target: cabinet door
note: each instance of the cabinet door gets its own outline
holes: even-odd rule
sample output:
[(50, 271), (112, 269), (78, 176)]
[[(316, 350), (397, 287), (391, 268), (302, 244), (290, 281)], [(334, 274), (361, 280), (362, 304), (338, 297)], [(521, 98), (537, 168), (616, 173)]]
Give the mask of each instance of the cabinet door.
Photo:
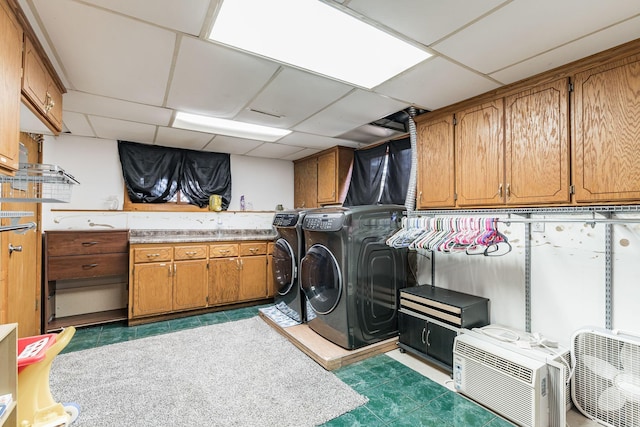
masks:
[(43, 63), (39, 55), (30, 39), (26, 36), (25, 41), (24, 64), (24, 73), (22, 85), (22, 89), (25, 95), (42, 115), (46, 115), (48, 111), (46, 108), (49, 103), (47, 95), (48, 91), (48, 72)]
[(444, 327), (432, 322), (428, 322), (426, 336), (427, 354), (435, 359), (440, 361), (450, 367), (453, 367), (453, 345), (457, 332), (451, 329)]
[(418, 160), (417, 195), (416, 208), (449, 207), (455, 207), (455, 189), (454, 184), (455, 180), (454, 157), (454, 133), (453, 114), (448, 114), (443, 116), (419, 123), (417, 127), (417, 150)]
[(561, 79), (552, 83), (534, 88), (505, 98), (505, 125), (506, 203), (510, 205), (569, 202), (569, 124), (568, 120), (569, 102), (568, 94), (569, 84), (568, 79)]
[(217, 258), (210, 260), (209, 271), (209, 305), (218, 305), (237, 302), (239, 298), (240, 280), (240, 263), (238, 258)]
[(295, 208), (301, 208), (308, 209), (318, 207), (317, 184), (318, 186), (317, 163), (317, 157), (311, 158), (299, 161), (294, 164), (294, 204)]
[(456, 177), (457, 205), (462, 206), (478, 206), (503, 204), (505, 200), (503, 187), (504, 179), (504, 140), (503, 123), (504, 119), (503, 98), (466, 109), (456, 114), (455, 143), (456, 160), (457, 164)]
[(640, 88), (640, 55), (635, 55), (623, 60), (617, 61), (579, 73), (575, 76), (573, 117), (574, 135), (574, 169), (575, 201), (580, 202), (623, 201), (640, 200), (640, 164), (637, 160), (640, 149), (640, 104), (637, 99)]
[(193, 260), (189, 261), (178, 261), (174, 263), (174, 289), (173, 310), (179, 310), (190, 309), (206, 307), (207, 303), (208, 289), (208, 273), (206, 260)]
[(337, 183), (337, 151), (331, 151), (319, 156), (317, 166), (318, 167), (317, 198), (319, 204), (326, 203), (335, 203), (337, 195), (336, 193)]
[(416, 317), (403, 313), (399, 313), (398, 317), (399, 337), (399, 342), (400, 342), (422, 353), (427, 354), (426, 335), (426, 321)]
[(13, 13), (6, 8), (4, 1), (0, 5), (0, 55), (1, 59), (0, 65), (0, 170), (12, 172), (18, 169), (19, 157), (19, 142), (20, 121), (19, 116), (21, 97), (22, 43), (23, 36), (22, 29), (14, 18)]
[(252, 300), (266, 298), (267, 296), (266, 271), (267, 263), (266, 255), (258, 256), (243, 257), (239, 258), (241, 266), (241, 274), (240, 289), (238, 297), (240, 301)]
[(131, 307), (133, 317), (170, 312), (173, 308), (173, 279), (171, 263), (149, 263), (147, 264), (136, 264), (134, 268), (133, 289), (133, 307)]

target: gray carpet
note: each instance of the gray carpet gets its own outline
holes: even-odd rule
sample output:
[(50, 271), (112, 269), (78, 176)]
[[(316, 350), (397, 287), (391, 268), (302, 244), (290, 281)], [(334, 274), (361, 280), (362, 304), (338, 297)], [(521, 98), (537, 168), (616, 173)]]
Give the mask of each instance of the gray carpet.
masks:
[(314, 426), (334, 418), (365, 403), (367, 398), (357, 393), (334, 375), (317, 364), (258, 317), (193, 329), (59, 355), (54, 359), (50, 376), (50, 389), (56, 402), (74, 402), (80, 405), (80, 415), (73, 427), (127, 426)]

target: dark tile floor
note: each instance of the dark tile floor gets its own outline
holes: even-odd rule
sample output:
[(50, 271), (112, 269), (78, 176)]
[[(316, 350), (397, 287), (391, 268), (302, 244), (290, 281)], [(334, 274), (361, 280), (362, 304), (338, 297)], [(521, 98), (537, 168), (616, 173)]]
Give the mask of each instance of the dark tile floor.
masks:
[[(483, 408), (388, 356), (382, 354), (334, 371), (335, 375), (358, 392), (368, 397), (369, 403), (326, 423), (323, 427), (347, 426), (364, 426), (368, 427), (387, 426), (405, 426), (418, 427), (422, 426), (445, 427), (504, 427), (512, 425)], [(130, 327), (123, 323), (115, 323), (94, 327), (78, 328), (72, 340), (63, 351), (64, 353), (202, 326), (242, 319), (258, 315), (258, 311), (262, 306), (251, 307), (206, 314)]]

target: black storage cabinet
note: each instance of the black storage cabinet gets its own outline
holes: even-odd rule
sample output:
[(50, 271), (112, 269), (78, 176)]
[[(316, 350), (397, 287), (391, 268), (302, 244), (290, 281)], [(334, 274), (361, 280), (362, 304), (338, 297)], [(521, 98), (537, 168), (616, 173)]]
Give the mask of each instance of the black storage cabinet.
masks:
[(400, 308), (398, 320), (399, 336), (399, 346), (401, 351), (405, 351), (434, 364), (451, 373), (453, 361), (453, 346), (455, 338), (463, 328), (468, 329), (489, 325), (489, 299), (433, 286), (425, 285), (405, 288), (400, 291)]

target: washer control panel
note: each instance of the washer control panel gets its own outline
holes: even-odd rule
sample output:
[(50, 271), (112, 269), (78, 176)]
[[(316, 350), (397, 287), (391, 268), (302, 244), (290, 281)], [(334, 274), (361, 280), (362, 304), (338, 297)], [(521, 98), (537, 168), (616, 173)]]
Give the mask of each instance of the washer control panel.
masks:
[(338, 231), (342, 229), (345, 221), (345, 216), (341, 213), (329, 213), (325, 214), (310, 214), (305, 217), (303, 223), (303, 229), (307, 230), (330, 231)]
[(280, 227), (292, 227), (297, 225), (298, 219), (299, 214), (295, 213), (279, 213), (276, 214), (273, 222), (273, 226)]

